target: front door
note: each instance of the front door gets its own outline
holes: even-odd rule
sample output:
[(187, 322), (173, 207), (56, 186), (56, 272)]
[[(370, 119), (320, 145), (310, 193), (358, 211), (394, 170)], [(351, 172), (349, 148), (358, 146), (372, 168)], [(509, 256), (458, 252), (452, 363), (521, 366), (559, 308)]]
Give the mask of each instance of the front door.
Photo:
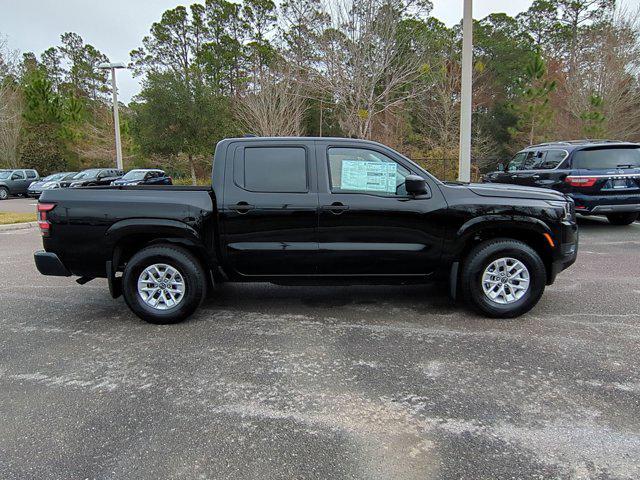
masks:
[(315, 168), (315, 154), (308, 142), (292, 140), (288, 143), (279, 142), (277, 147), (268, 141), (246, 145), (240, 143), (230, 147), (225, 170), (224, 195), (221, 212), (223, 229), (222, 236), (226, 259), (231, 270), (239, 275), (252, 276), (313, 275), (317, 273), (318, 240), (317, 235), (318, 209)]
[(410, 174), (425, 175), (409, 162), (390, 150), (375, 146), (368, 147), (341, 145), (334, 146), (324, 142), (318, 144), (317, 151), (319, 180), (318, 185), (320, 203), (319, 226), (319, 273), (323, 275), (358, 276), (421, 276), (432, 272), (439, 261), (442, 239), (442, 226), (439, 220), (447, 204), (435, 183), (427, 177), (428, 193), (414, 198), (406, 193), (404, 182), (405, 177)]

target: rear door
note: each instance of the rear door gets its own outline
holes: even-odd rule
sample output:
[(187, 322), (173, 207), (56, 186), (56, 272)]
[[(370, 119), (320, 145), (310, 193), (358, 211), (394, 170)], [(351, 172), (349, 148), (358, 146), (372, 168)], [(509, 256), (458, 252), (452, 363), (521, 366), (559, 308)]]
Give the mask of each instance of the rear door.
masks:
[(378, 146), (342, 143), (334, 146), (329, 142), (318, 142), (317, 148), (320, 208), (319, 219), (319, 273), (328, 276), (421, 276), (431, 273), (439, 262), (442, 243), (442, 228), (439, 219), (446, 207), (446, 202), (437, 186), (428, 181), (429, 193), (415, 198), (407, 194), (404, 184), (405, 177), (411, 174), (424, 175), (412, 164), (393, 152)]
[(292, 140), (276, 143), (267, 141), (238, 142), (229, 146), (225, 171), (224, 192), (221, 204), (222, 243), (230, 269), (238, 275), (251, 276), (313, 275), (317, 273), (318, 240), (317, 236), (318, 208), (317, 182), (315, 171), (315, 154), (311, 142)]

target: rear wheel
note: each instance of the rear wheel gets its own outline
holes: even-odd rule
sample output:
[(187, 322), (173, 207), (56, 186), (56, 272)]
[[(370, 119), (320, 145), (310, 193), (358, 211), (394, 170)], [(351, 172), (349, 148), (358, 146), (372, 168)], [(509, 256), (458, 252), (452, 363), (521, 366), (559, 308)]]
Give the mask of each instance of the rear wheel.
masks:
[(628, 212), (626, 213), (616, 213), (607, 215), (607, 219), (611, 224), (616, 225), (624, 226), (629, 225), (635, 222), (638, 218), (638, 212)]
[(206, 277), (205, 272), (198, 260), (188, 251), (182, 248), (168, 245), (159, 245), (145, 248), (134, 255), (126, 265), (123, 277), (123, 295), (127, 304), (136, 315), (145, 321), (156, 324), (168, 324), (180, 322), (195, 312), (204, 298), (206, 287)]
[(5, 187), (0, 187), (0, 200), (6, 200), (9, 196), (9, 190)]
[(530, 247), (522, 242), (509, 239), (496, 239), (484, 242), (473, 248), (464, 262), (461, 279), (461, 286), (465, 299), (474, 309), (487, 316), (497, 318), (514, 318), (527, 312), (535, 306), (543, 294), (546, 282), (546, 269), (539, 255)]

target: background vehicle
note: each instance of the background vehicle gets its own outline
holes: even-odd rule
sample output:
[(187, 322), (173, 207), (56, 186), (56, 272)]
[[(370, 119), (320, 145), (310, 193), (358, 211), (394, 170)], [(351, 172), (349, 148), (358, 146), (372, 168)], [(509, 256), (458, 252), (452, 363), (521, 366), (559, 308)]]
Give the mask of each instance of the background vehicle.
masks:
[(128, 172), (121, 178), (112, 182), (112, 185), (172, 185), (172, 178), (167, 176), (164, 171), (156, 169), (135, 169)]
[(505, 183), (525, 186), (549, 188), (562, 192), (573, 198), (577, 212), (586, 215), (605, 215), (613, 225), (629, 225), (637, 219), (640, 211), (640, 144), (601, 140), (574, 141), (545, 143), (531, 146), (517, 153), (503, 171), (493, 172), (484, 177), (484, 182)]
[(9, 170), (0, 170), (0, 201), (8, 198), (12, 195), (27, 195), (28, 188), (30, 184), (39, 179), (39, 176), (36, 170), (30, 169), (13, 169)]
[(78, 173), (76, 172), (62, 172), (60, 173), (56, 173), (48, 176), (30, 184), (28, 190), (28, 195), (34, 198), (38, 198), (43, 190), (58, 188), (60, 188), (60, 182), (70, 179)]
[(71, 188), (87, 186), (91, 186), (110, 185), (112, 181), (119, 179), (124, 175), (124, 171), (115, 169), (88, 169), (78, 173), (70, 179), (59, 182), (61, 187), (71, 187)]
[(251, 138), (222, 140), (216, 147), (211, 187), (145, 186), (50, 190), (43, 193), (37, 206), (45, 251), (35, 253), (36, 267), (45, 275), (78, 275), (82, 284), (96, 277), (107, 277), (113, 297), (123, 294), (128, 305), (140, 317), (155, 324), (181, 321), (196, 310), (209, 284), (226, 280), (241, 282), (266, 281), (280, 284), (428, 282), (435, 277), (448, 278), (453, 298), (459, 288), (464, 298), (483, 314), (496, 317), (514, 317), (531, 309), (558, 273), (575, 262), (578, 236), (571, 199), (550, 190), (440, 182), (404, 156), (383, 145), (363, 140), (320, 138)]

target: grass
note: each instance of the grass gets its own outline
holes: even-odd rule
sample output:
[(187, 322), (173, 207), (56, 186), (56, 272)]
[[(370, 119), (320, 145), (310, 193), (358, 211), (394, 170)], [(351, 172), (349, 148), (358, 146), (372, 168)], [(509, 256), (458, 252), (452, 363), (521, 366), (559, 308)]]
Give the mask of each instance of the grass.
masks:
[(12, 224), (19, 223), (32, 222), (36, 221), (36, 213), (20, 213), (4, 212), (0, 212), (0, 225)]

